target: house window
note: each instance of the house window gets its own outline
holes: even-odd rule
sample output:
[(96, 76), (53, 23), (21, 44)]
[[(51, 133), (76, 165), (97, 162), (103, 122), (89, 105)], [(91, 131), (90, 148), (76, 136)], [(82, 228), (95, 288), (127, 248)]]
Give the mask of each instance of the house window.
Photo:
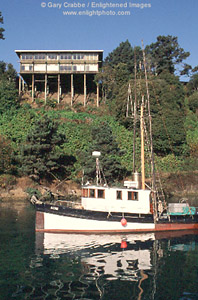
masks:
[(134, 192), (130, 191), (129, 193), (128, 191), (128, 200), (138, 200), (138, 192)]
[(21, 71), (32, 71), (33, 70), (33, 66), (28, 64), (23, 64), (25, 65), (21, 65)]
[(51, 60), (57, 60), (57, 55), (55, 54), (48, 54), (48, 59)]
[(73, 65), (73, 69), (72, 67), (73, 71), (77, 71), (77, 66), (75, 65)]
[(90, 189), (89, 192), (89, 197), (91, 198), (95, 198), (95, 189)]
[(84, 197), (88, 197), (88, 189), (83, 189), (82, 192), (82, 196)]
[(60, 71), (71, 71), (72, 67), (71, 65), (60, 65)]
[(116, 191), (116, 199), (118, 200), (122, 200), (122, 191), (118, 191), (120, 190)]
[(34, 55), (34, 59), (37, 60), (42, 60), (46, 59), (46, 55), (44, 54), (37, 54), (39, 55)]
[(73, 55), (73, 58), (79, 60), (80, 60), (84, 59), (84, 55), (79, 53), (80, 54)]
[(60, 54), (60, 59), (63, 60), (71, 60), (72, 58), (71, 54), (62, 54), (61, 56)]
[(103, 198), (104, 200), (105, 196), (105, 190), (98, 190), (98, 198)]
[(25, 54), (21, 55), (21, 59), (24, 60), (29, 60), (33, 59), (33, 56), (31, 55), (23, 55)]

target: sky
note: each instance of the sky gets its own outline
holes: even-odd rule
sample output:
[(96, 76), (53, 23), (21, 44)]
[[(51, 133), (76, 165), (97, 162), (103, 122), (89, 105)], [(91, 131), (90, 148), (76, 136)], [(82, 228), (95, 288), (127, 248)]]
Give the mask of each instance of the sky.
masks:
[[(190, 51), (190, 57), (185, 61), (194, 67), (198, 65), (198, 40), (197, 36), (198, 26), (198, 0), (56, 0), (0, 0), (0, 7), (4, 20), (4, 24), (0, 24), (5, 30), (5, 40), (0, 40), (0, 59), (8, 63), (12, 63), (18, 72), (19, 68), (18, 58), (14, 51), (17, 50), (80, 50), (104, 50), (104, 58), (122, 42), (128, 39), (132, 46), (141, 46), (141, 40), (143, 40), (145, 46), (156, 41), (157, 36), (162, 35), (168, 35), (177, 36), (179, 44), (186, 51)], [(96, 9), (96, 5), (117, 5), (121, 6), (118, 8), (110, 7), (104, 8), (100, 7)], [(79, 15), (79, 12), (87, 14), (96, 13), (98, 12), (106, 15)], [(67, 15), (72, 11), (78, 13), (78, 15)], [(80, 8), (70, 7), (75, 5), (80, 6)], [(117, 15), (119, 14), (128, 14), (126, 15)]]

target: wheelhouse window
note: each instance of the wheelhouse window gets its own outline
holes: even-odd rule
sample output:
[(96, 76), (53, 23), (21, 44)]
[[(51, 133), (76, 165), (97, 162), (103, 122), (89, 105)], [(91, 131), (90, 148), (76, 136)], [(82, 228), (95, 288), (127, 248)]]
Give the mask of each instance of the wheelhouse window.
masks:
[(138, 192), (129, 191), (128, 194), (128, 200), (138, 200)]
[(88, 198), (88, 189), (83, 189), (82, 192), (82, 196), (86, 198), (87, 196)]
[(105, 196), (105, 190), (100, 189), (99, 191), (98, 189), (98, 198), (103, 198), (104, 200)]
[(118, 200), (122, 200), (122, 191), (118, 190), (117, 192), (116, 190), (116, 199)]
[(95, 189), (90, 189), (89, 192), (89, 197), (91, 198), (95, 198)]

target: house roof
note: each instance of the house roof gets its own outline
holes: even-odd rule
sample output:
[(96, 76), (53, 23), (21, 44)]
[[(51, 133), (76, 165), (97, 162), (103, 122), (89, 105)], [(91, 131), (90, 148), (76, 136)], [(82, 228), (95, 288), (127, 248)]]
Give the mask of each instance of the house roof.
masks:
[(103, 50), (15, 50), (15, 51), (18, 56), (22, 53), (102, 53), (105, 51)]

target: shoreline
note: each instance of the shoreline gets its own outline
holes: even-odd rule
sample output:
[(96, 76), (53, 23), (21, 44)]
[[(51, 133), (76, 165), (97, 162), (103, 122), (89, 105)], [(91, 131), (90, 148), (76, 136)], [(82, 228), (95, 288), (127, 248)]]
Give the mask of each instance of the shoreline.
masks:
[[(5, 175), (4, 182), (0, 184), (0, 203), (3, 203), (7, 201), (11, 202), (24, 201), (29, 201), (30, 197), (30, 193), (26, 192), (28, 190), (33, 192), (38, 191), (42, 197), (49, 192), (54, 194), (53, 195), (64, 197), (81, 196), (81, 186), (72, 181), (66, 181), (60, 184), (61, 183), (54, 182), (50, 184), (46, 182), (39, 184), (34, 181), (29, 177), (25, 177), (17, 178), (13, 176), (9, 176), (9, 180)], [(188, 198), (194, 205), (198, 206), (198, 198), (197, 194), (198, 188), (198, 171), (193, 172), (185, 172), (178, 174), (174, 173), (168, 174), (163, 174), (161, 179), (165, 194), (168, 201), (172, 202), (173, 199), (177, 201), (182, 198)]]

